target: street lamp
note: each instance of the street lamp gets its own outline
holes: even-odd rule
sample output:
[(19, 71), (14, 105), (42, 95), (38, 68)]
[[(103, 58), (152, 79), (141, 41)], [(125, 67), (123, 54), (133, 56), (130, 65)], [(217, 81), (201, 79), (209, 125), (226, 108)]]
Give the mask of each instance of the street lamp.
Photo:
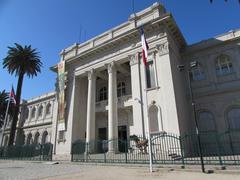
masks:
[[(191, 66), (187, 69), (188, 76), (187, 74), (188, 79), (188, 83), (190, 92), (191, 105), (192, 105), (194, 115), (194, 119), (196, 130), (197, 140), (199, 149), (200, 157), (202, 172), (205, 172), (205, 170), (203, 158), (201, 143), (200, 139), (199, 130), (198, 122), (197, 121), (196, 109), (195, 105), (196, 106), (195, 102), (193, 98), (193, 94), (192, 90), (191, 81), (190, 76), (191, 78), (191, 73), (192, 73), (191, 69), (196, 67), (200, 64), (196, 61), (191, 61), (189, 65)], [(178, 65), (178, 68), (180, 72), (184, 70), (185, 69), (184, 65)]]

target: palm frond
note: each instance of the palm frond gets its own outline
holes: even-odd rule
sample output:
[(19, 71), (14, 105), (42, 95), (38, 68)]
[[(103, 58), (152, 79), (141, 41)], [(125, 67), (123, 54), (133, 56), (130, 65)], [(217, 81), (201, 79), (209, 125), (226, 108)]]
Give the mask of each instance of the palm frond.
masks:
[(15, 43), (15, 47), (8, 47), (8, 54), (3, 60), (3, 68), (7, 68), (7, 69), (10, 74), (15, 74), (13, 75), (18, 76), (21, 74), (26, 74), (27, 76), (33, 78), (31, 77), (37, 76), (37, 74), (41, 72), (42, 63), (40, 59), (39, 53), (36, 49), (32, 49), (31, 45), (27, 46), (24, 46), (24, 47), (19, 44)]

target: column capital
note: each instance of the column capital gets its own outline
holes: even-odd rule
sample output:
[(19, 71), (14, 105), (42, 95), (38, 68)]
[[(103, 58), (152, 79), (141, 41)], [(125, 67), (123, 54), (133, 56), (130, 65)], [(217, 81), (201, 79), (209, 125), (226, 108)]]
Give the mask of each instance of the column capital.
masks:
[(114, 61), (108, 64), (107, 65), (108, 73), (112, 73), (115, 68), (115, 62)]
[(156, 50), (157, 48), (158, 53), (160, 56), (168, 53), (169, 51), (169, 47), (168, 42), (164, 42), (166, 43), (156, 45)]
[(131, 55), (128, 56), (128, 57), (130, 61), (130, 66), (137, 64), (139, 64), (139, 62), (138, 53), (135, 54)]
[(88, 76), (88, 80), (92, 80), (95, 76), (95, 72), (94, 69), (89, 70), (91, 71), (87, 71)]

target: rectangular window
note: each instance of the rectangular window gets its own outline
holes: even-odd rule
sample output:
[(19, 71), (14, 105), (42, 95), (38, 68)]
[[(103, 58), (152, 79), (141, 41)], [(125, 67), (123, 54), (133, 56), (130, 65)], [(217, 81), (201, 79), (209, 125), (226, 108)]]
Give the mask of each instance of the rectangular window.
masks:
[(58, 141), (60, 142), (65, 141), (65, 131), (59, 131)]
[(156, 87), (155, 72), (153, 61), (149, 61), (147, 64), (146, 69), (146, 74), (147, 84), (147, 88), (151, 88)]
[(202, 80), (206, 79), (205, 78), (205, 76), (204, 72), (201, 67), (195, 67), (197, 68), (193, 68), (190, 73), (191, 80), (197, 81)]

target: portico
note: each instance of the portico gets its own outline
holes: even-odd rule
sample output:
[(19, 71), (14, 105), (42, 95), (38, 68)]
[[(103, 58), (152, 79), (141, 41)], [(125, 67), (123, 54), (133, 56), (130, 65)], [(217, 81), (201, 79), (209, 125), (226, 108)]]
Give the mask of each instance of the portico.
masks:
[[(131, 107), (132, 100), (131, 95), (131, 81), (130, 72), (129, 61), (122, 63), (124, 64), (113, 62), (106, 64), (100, 68), (92, 69), (82, 74), (77, 76), (76, 78), (87, 78), (87, 85), (88, 87), (87, 92), (86, 113), (86, 142), (89, 144), (88, 149), (89, 152), (93, 152), (96, 151), (96, 146), (93, 142), (100, 139), (109, 141), (108, 146), (108, 151), (113, 153), (118, 151), (118, 146), (114, 140), (118, 139), (119, 126), (124, 126), (124, 128), (129, 129), (128, 122), (132, 119), (128, 117), (123, 120), (126, 122), (119, 122), (119, 117), (122, 113), (117, 110), (128, 112), (128, 114), (132, 112)], [(101, 118), (95, 116), (100, 114)], [(81, 102), (81, 95), (78, 97)], [(77, 80), (75, 83), (79, 83)]]

